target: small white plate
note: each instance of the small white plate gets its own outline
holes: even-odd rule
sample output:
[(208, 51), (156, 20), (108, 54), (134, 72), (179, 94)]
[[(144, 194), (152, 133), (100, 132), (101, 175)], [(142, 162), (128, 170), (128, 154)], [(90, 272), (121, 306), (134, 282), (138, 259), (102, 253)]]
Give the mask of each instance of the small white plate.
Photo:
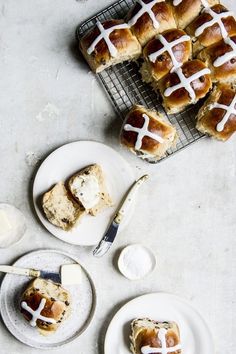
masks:
[(42, 250), (30, 253), (18, 259), (14, 264), (15, 266), (47, 270), (55, 272), (59, 271), (61, 265), (75, 263), (79, 263), (82, 268), (82, 277), (81, 284), (71, 285), (65, 287), (70, 291), (72, 298), (72, 311), (71, 315), (58, 329), (55, 333), (46, 337), (42, 335), (26, 321), (20, 311), (19, 306), (20, 297), (30, 280), (30, 278), (25, 276), (20, 276), (8, 274), (4, 277), (1, 287), (0, 298), (0, 303), (1, 315), (4, 322), (9, 331), (20, 341), (29, 346), (42, 349), (50, 349), (67, 344), (80, 335), (87, 329), (94, 315), (96, 304), (96, 295), (93, 282), (89, 274), (75, 257), (63, 252), (52, 250)]
[(105, 339), (105, 354), (130, 354), (129, 346), (130, 324), (133, 319), (140, 318), (149, 318), (158, 321), (175, 321), (178, 325), (180, 329), (180, 334), (183, 353), (190, 354), (215, 354), (213, 340), (210, 332), (205, 322), (195, 309), (192, 306), (182, 299), (173, 295), (162, 293), (154, 293), (138, 297), (124, 305), (117, 313), (112, 320), (107, 331)]
[[(148, 248), (140, 244), (131, 244), (122, 249), (118, 261), (118, 267), (120, 271), (127, 279), (132, 280), (139, 280), (145, 277), (153, 271), (156, 265), (156, 258), (152, 251)], [(148, 263), (146, 269), (142, 270), (142, 266), (144, 266), (146, 261)], [(128, 253), (128, 260), (126, 257)]]
[[(100, 241), (107, 228), (110, 221), (120, 203), (135, 179), (131, 168), (127, 162), (115, 151), (111, 148), (101, 143), (90, 141), (79, 141), (62, 146), (49, 155), (40, 167), (34, 180), (33, 193), (33, 200), (37, 215), (48, 231), (58, 238), (71, 244), (88, 246), (95, 245)], [(45, 217), (40, 205), (40, 201), (43, 194), (51, 188), (55, 184), (60, 181), (65, 181), (72, 175), (81, 169), (89, 165), (95, 163), (100, 164), (105, 174), (107, 185), (114, 204), (114, 206), (103, 211), (102, 213), (95, 217), (89, 215), (85, 215), (77, 226), (70, 231), (67, 232), (51, 224)], [(121, 225), (121, 230), (128, 221), (127, 217)], [(129, 217), (132, 215), (130, 211)]]

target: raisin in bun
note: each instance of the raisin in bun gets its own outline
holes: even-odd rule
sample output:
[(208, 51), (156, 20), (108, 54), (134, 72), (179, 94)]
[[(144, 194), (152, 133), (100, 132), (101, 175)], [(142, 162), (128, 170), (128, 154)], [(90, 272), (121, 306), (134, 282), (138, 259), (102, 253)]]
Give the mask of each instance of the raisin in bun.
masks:
[(34, 279), (36, 280), (31, 281), (22, 295), (20, 303), (20, 309), (23, 315), (30, 325), (37, 328), (41, 334), (45, 335), (53, 333), (57, 330), (61, 323), (66, 320), (69, 316), (71, 311), (71, 298), (70, 293), (59, 284), (55, 283), (51, 281), (39, 278)]

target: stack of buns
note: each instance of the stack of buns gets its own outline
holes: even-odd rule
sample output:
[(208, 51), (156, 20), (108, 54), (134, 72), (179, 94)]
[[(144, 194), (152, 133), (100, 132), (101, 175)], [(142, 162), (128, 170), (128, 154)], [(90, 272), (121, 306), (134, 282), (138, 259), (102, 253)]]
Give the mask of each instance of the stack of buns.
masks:
[[(234, 100), (236, 93), (235, 85), (236, 81), (236, 21), (234, 14), (216, 0), (138, 0), (128, 13), (125, 19), (100, 22), (80, 40), (80, 48), (93, 71), (99, 72), (108, 67), (128, 60), (142, 59), (141, 72), (143, 81), (151, 84), (155, 91), (162, 95), (164, 110), (170, 114), (181, 112), (191, 104), (195, 104), (198, 100), (210, 95), (197, 117), (197, 129), (214, 137), (221, 140), (227, 140), (235, 131), (236, 114)], [(216, 96), (222, 98), (214, 108), (209, 105)], [(223, 99), (223, 89), (230, 93), (227, 97), (232, 99)], [(132, 141), (122, 138), (123, 143), (132, 145)], [(219, 131), (219, 123), (223, 120), (223, 129)], [(217, 117), (212, 121), (212, 116)], [(207, 113), (207, 118), (203, 118)]]

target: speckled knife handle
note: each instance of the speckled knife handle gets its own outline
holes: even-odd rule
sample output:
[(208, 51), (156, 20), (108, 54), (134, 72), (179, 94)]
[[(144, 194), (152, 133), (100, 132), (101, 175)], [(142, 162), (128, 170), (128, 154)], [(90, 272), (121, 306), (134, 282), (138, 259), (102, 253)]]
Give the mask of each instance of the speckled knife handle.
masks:
[(132, 186), (129, 191), (123, 203), (117, 213), (114, 219), (114, 222), (118, 224), (120, 224), (121, 223), (123, 219), (133, 200), (136, 193), (139, 188), (143, 183), (145, 181), (149, 178), (149, 175), (146, 174), (138, 179)]
[(0, 272), (8, 273), (12, 274), (28, 276), (33, 277), (39, 277), (40, 275), (40, 271), (38, 270), (23, 268), (21, 268), (13, 266), (4, 265), (0, 265)]

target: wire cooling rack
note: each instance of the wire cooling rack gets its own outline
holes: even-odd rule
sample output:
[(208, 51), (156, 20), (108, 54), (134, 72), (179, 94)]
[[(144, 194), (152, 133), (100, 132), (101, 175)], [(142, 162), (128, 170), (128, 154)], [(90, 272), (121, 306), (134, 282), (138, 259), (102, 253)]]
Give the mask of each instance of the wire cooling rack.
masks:
[[(141, 78), (138, 64), (134, 62), (125, 62), (106, 69), (102, 73), (96, 74), (110, 98), (118, 115), (123, 119), (134, 104), (140, 104), (152, 109), (154, 109), (163, 114), (167, 119), (172, 124), (176, 127), (178, 134), (177, 146), (168, 150), (165, 157), (162, 158), (162, 160), (170, 156), (204, 137), (196, 128), (196, 116), (201, 103), (191, 106), (182, 112), (177, 114), (170, 115), (165, 112), (161, 103), (161, 97), (154, 91), (150, 85), (144, 83)], [(95, 26), (97, 19), (101, 21), (113, 18), (124, 18), (131, 7), (135, 2), (135, 0), (120, 0), (101, 11), (78, 26), (76, 34), (78, 40), (89, 30)]]

